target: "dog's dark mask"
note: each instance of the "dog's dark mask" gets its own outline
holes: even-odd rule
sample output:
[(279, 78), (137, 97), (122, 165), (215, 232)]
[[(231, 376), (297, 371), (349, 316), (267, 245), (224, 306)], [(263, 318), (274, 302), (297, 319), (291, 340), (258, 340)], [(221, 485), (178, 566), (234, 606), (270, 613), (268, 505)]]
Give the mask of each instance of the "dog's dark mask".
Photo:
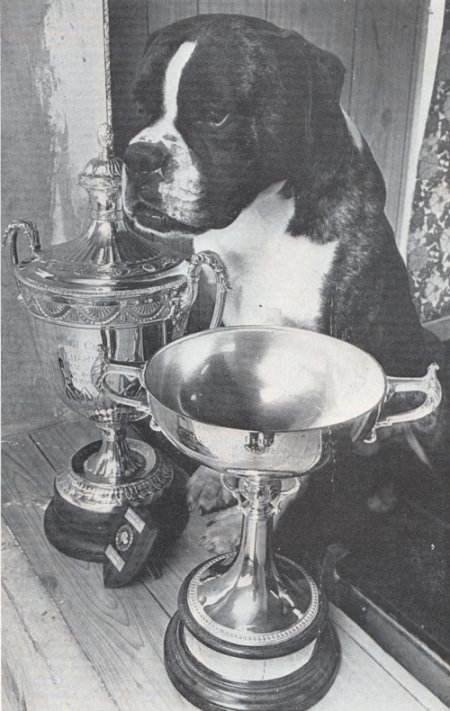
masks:
[[(345, 147), (345, 123), (338, 104), (345, 70), (336, 57), (315, 47), (295, 32), (284, 31), (262, 20), (232, 15), (211, 15), (190, 18), (158, 31), (149, 38), (142, 66), (135, 85), (134, 95), (143, 117), (142, 131), (132, 140), (125, 154), (124, 202), (127, 214), (140, 226), (163, 232), (172, 231), (202, 232), (212, 228), (225, 228), (264, 188), (282, 180), (295, 193), (320, 179), (323, 183), (336, 169)], [(196, 43), (183, 67), (176, 89), (176, 114), (173, 121), (165, 123), (164, 84), (169, 63), (185, 42)]]

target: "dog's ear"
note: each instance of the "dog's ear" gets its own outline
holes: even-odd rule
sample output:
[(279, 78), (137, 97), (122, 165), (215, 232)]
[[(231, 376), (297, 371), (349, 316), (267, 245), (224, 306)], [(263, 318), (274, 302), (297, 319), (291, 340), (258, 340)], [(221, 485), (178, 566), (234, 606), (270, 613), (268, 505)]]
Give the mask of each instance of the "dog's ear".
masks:
[(287, 150), (287, 159), (290, 163), (292, 176), (296, 182), (309, 184), (318, 176), (323, 181), (332, 176), (344, 159), (351, 154), (351, 146), (345, 121), (340, 105), (340, 97), (345, 75), (345, 69), (340, 59), (328, 51), (322, 50), (306, 40), (298, 32), (275, 29), (265, 35), (277, 60), (279, 80), (283, 87), (284, 114), (286, 122)]
[(308, 59), (310, 64), (313, 77), (313, 98), (318, 109), (334, 110), (338, 109), (345, 76), (345, 69), (340, 59), (332, 53), (321, 49), (306, 40), (296, 33), (300, 45), (300, 49)]
[(351, 147), (346, 124), (340, 105), (340, 98), (345, 76), (345, 69), (340, 59), (331, 53), (320, 49), (314, 45), (303, 40), (302, 44), (303, 50), (311, 69), (311, 92), (310, 135), (312, 139), (313, 159), (320, 171), (327, 173), (333, 173), (344, 159), (350, 155)]

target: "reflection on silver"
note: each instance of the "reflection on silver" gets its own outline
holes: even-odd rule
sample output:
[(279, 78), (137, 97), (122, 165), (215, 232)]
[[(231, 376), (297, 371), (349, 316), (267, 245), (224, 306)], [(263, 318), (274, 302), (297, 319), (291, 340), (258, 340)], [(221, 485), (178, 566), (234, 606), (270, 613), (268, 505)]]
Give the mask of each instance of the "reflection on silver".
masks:
[[(149, 409), (169, 440), (183, 451), (208, 466), (221, 471), (232, 469), (272, 472), (278, 477), (300, 475), (323, 463), (331, 447), (347, 447), (368, 436), (373, 430), (420, 418), (434, 411), (440, 402), (441, 390), (436, 374), (437, 366), (431, 365), (423, 378), (403, 379), (386, 377), (378, 363), (369, 355), (345, 342), (313, 332), (287, 328), (251, 326), (219, 329), (186, 337), (161, 349), (140, 374), (148, 392)], [(409, 389), (423, 392), (426, 398), (420, 407), (396, 415), (388, 421), (383, 419), (383, 405), (395, 393)], [(185, 429), (187, 421), (196, 444), (196, 449), (178, 435), (181, 420)], [(199, 450), (198, 442), (212, 454)]]
[[(147, 391), (148, 405), (132, 398), (114, 394), (106, 376), (120, 376), (120, 365), (107, 366), (103, 375), (104, 392), (121, 404), (151, 413), (166, 437), (178, 448), (203, 464), (222, 472), (223, 482), (235, 497), (244, 516), (240, 548), (235, 558), (222, 556), (206, 563), (191, 578), (186, 595), (190, 612), (200, 626), (220, 640), (248, 646), (273, 645), (295, 638), (314, 622), (319, 610), (318, 587), (304, 570), (285, 559), (275, 558), (272, 549), (273, 516), (278, 511), (281, 500), (296, 491), (291, 479), (319, 467), (338, 446), (351, 446), (356, 440), (370, 435), (374, 428), (419, 418), (433, 411), (439, 404), (441, 392), (434, 365), (422, 379), (387, 379), (378, 363), (370, 356), (345, 342), (312, 332), (289, 328), (244, 326), (210, 331), (183, 338), (162, 348), (146, 366), (126, 368), (128, 375), (134, 374)], [(382, 419), (383, 404), (396, 392), (415, 389), (424, 393), (426, 398), (420, 407), (397, 415), (390, 422)]]
[[(171, 483), (173, 479), (173, 466), (157, 452), (141, 441), (132, 439), (124, 441), (129, 442), (131, 454), (140, 456), (145, 465), (141, 470), (141, 476), (136, 476), (135, 471), (129, 481), (124, 480), (108, 482), (107, 478), (96, 477), (95, 473), (87, 477), (85, 470), (81, 474), (77, 474), (73, 468), (64, 468), (57, 472), (56, 479), (56, 487), (65, 500), (72, 504), (87, 509), (92, 509), (99, 513), (107, 513), (129, 502), (137, 504), (156, 500)], [(153, 472), (151, 476), (147, 476), (149, 471)]]
[[(364, 352), (346, 343), (330, 337), (298, 329), (252, 326), (221, 329), (186, 337), (161, 349), (141, 372), (140, 377), (148, 392), (149, 407), (167, 439), (198, 461), (222, 472), (223, 482), (235, 497), (244, 516), (240, 548), (235, 558), (222, 556), (206, 563), (190, 580), (187, 596), (190, 613), (200, 625), (218, 639), (247, 646), (274, 645), (295, 638), (313, 623), (320, 607), (317, 586), (307, 573), (289, 561), (274, 556), (272, 549), (273, 517), (282, 499), (294, 492), (289, 477), (298, 476), (319, 467), (329, 455), (331, 447), (350, 446), (359, 438), (369, 436), (373, 428), (391, 425), (382, 415), (384, 403), (397, 391), (416, 390), (425, 393), (425, 400), (418, 408), (396, 415), (392, 422), (410, 421), (432, 412), (439, 404), (441, 392), (434, 365), (422, 379), (395, 379), (386, 377), (378, 363)], [(180, 420), (188, 425), (195, 448), (187, 437), (180, 437)]]
[[(111, 133), (103, 132), (100, 155), (88, 164), (79, 178), (90, 195), (91, 221), (85, 235), (42, 251), (37, 230), (30, 222), (16, 221), (10, 224), (5, 234), (21, 299), (32, 317), (31, 328), (41, 367), (48, 383), (65, 404), (97, 425), (102, 432), (103, 439), (98, 451), (88, 446), (81, 472), (69, 468), (56, 479), (59, 493), (73, 503), (101, 511), (127, 500), (141, 500), (143, 496), (152, 497), (163, 485), (155, 468), (155, 454), (150, 446), (125, 440), (125, 426), (145, 416), (133, 406), (118, 404), (96, 386), (105, 361), (144, 363), (162, 346), (184, 334), (192, 305), (196, 299), (199, 279), (203, 264), (213, 269), (217, 280), (217, 296), (211, 326), (217, 326), (221, 320), (227, 284), (225, 269), (217, 256), (211, 252), (198, 253), (189, 261), (159, 244), (127, 230), (123, 220), (121, 194), (121, 161), (111, 154)], [(112, 383), (118, 392), (146, 401), (146, 393), (137, 381), (118, 374)], [(26, 235), (31, 253), (28, 259), (19, 259), (17, 244), (19, 235)]]
[(192, 578), (187, 592), (189, 608), (195, 620), (206, 630), (221, 640), (241, 645), (254, 646), (270, 646), (292, 639), (303, 632), (316, 618), (319, 608), (319, 590), (313, 578), (300, 566), (285, 558), (277, 557), (278, 568), (284, 572), (280, 574), (276, 568), (267, 582), (261, 575), (267, 574), (267, 565), (263, 566), (258, 575), (248, 575), (250, 560), (242, 555), (243, 545), (233, 564), (233, 555), (220, 556), (206, 562)]

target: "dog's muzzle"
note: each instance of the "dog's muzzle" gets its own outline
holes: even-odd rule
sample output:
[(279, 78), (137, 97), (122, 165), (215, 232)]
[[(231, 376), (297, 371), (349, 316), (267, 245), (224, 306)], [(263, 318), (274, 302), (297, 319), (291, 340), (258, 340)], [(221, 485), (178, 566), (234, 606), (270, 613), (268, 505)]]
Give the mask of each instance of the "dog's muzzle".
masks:
[(156, 143), (140, 142), (129, 144), (124, 156), (124, 161), (128, 174), (136, 185), (141, 185), (153, 177), (157, 177), (161, 179), (165, 167), (169, 163), (170, 157), (169, 149), (161, 142)]
[(125, 213), (135, 226), (160, 232), (180, 232), (192, 231), (185, 224), (169, 216), (166, 212), (162, 203), (161, 194), (161, 187), (171, 170), (171, 158), (170, 150), (162, 143), (136, 142), (129, 145), (124, 156), (123, 191)]

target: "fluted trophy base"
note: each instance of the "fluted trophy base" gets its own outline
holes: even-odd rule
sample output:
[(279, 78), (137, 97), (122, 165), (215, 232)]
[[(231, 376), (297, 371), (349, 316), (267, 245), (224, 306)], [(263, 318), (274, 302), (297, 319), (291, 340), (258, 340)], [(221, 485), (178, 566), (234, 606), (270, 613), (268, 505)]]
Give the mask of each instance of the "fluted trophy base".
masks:
[(134, 479), (109, 483), (94, 477), (85, 471), (101, 448), (102, 442), (91, 442), (76, 453), (67, 467), (58, 473), (55, 480), (54, 495), (45, 512), (44, 521), (45, 534), (50, 543), (61, 552), (71, 557), (88, 561), (103, 562), (105, 548), (110, 541), (115, 522), (123, 512), (127, 505), (145, 508), (148, 514), (146, 518), (157, 531), (153, 548), (160, 555), (164, 548), (179, 536), (187, 523), (188, 515), (185, 493), (185, 474), (166, 457), (142, 441), (130, 439), (128, 443), (139, 465), (139, 470)]
[(197, 582), (224, 557), (219, 557), (196, 569), (186, 580), (180, 592), (179, 609), (170, 622), (165, 637), (165, 665), (170, 679), (179, 692), (192, 703), (205, 711), (303, 711), (313, 706), (325, 695), (333, 683), (339, 667), (340, 651), (338, 639), (327, 618), (327, 604), (314, 582), (300, 567), (284, 558), (277, 558), (277, 564), (282, 578), (291, 580), (297, 587), (310, 588), (310, 601), (304, 618), (307, 625), (298, 624), (281, 632), (275, 630), (266, 634), (267, 642), (257, 641), (252, 633), (239, 632), (229, 637), (217, 623), (205, 624), (206, 618), (199, 621), (195, 601)]

